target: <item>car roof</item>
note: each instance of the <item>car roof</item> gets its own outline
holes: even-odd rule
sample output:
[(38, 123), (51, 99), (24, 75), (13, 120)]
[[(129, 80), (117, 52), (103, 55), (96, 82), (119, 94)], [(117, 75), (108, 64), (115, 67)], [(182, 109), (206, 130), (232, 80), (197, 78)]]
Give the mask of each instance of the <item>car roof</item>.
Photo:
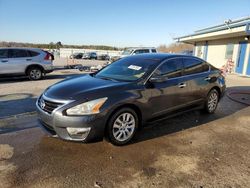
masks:
[(199, 58), (192, 56), (183, 54), (163, 53), (143, 53), (145, 54), (141, 54), (130, 56), (128, 57), (133, 57), (137, 58), (138, 56), (138, 58), (149, 59), (155, 60), (159, 62), (164, 61), (162, 60), (166, 60), (170, 58), (179, 57), (189, 57), (189, 58), (191, 57), (199, 59)]

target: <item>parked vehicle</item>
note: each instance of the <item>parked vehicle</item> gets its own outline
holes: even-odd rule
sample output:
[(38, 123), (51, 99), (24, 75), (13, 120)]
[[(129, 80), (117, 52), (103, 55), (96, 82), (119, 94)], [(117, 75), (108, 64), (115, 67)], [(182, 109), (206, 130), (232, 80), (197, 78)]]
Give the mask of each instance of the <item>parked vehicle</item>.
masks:
[(84, 54), (82, 53), (75, 53), (71, 55), (70, 58), (71, 59), (82, 59)]
[(78, 67), (79, 71), (91, 72), (89, 71), (91, 71), (91, 67), (89, 66), (82, 66), (82, 65)]
[(97, 60), (97, 53), (95, 52), (88, 52), (90, 53), (85, 53), (82, 58), (85, 59), (93, 59)]
[(193, 50), (185, 50), (180, 53), (186, 55), (191, 55), (192, 57), (193, 53)]
[(53, 71), (53, 64), (54, 56), (50, 53), (46, 51), (40, 49), (32, 48), (0, 48), (0, 76), (26, 75), (27, 76), (32, 80), (37, 80), (41, 79), (44, 75)]
[(100, 70), (104, 67), (102, 65), (99, 65), (95, 66), (91, 66), (90, 68), (91, 72), (95, 72)]
[(121, 55), (112, 57), (111, 60), (114, 61), (118, 59), (132, 55), (135, 55), (147, 53), (157, 53), (157, 52), (156, 48), (150, 47), (151, 48), (144, 47), (142, 48), (129, 48), (124, 50)]
[(98, 55), (97, 59), (102, 60), (108, 60), (106, 61), (110, 60), (110, 56), (107, 54), (100, 54), (102, 55)]
[(123, 145), (129, 142), (134, 136), (139, 127), (152, 122), (157, 121), (194, 109), (202, 109), (209, 113), (214, 113), (218, 103), (225, 91), (225, 80), (221, 73), (221, 71), (201, 59), (195, 57), (175, 54), (144, 54), (123, 58), (94, 73), (63, 81), (48, 88), (39, 98), (36, 103), (38, 115), (44, 128), (53, 134), (57, 134), (61, 138), (66, 140), (81, 141), (87, 142), (99, 138), (107, 137), (114, 145)]

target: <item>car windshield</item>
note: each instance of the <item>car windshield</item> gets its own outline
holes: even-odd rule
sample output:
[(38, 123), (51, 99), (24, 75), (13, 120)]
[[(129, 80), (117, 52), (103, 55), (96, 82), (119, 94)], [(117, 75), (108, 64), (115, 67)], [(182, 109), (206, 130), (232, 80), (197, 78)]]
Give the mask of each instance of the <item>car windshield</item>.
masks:
[(150, 59), (144, 59), (136, 57), (126, 57), (128, 58), (123, 58), (111, 64), (95, 74), (95, 77), (99, 78), (108, 79), (112, 79), (120, 81), (135, 81), (150, 73), (157, 65), (158, 60)]
[(124, 50), (122, 53), (122, 55), (130, 55), (132, 50), (130, 49), (126, 49), (128, 50)]

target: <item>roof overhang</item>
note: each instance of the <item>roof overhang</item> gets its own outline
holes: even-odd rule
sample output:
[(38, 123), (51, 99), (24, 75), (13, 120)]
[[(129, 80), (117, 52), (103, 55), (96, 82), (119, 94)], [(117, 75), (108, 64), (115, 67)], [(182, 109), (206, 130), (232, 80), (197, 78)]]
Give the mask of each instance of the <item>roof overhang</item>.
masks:
[(197, 42), (204, 41), (214, 40), (228, 38), (238, 37), (242, 37), (250, 35), (250, 18), (249, 18), (242, 20), (245, 22), (234, 22), (231, 24), (225, 24), (208, 28), (201, 30), (198, 31), (193, 34), (184, 36), (182, 37), (176, 38), (174, 39), (178, 42), (190, 43), (193, 44)]

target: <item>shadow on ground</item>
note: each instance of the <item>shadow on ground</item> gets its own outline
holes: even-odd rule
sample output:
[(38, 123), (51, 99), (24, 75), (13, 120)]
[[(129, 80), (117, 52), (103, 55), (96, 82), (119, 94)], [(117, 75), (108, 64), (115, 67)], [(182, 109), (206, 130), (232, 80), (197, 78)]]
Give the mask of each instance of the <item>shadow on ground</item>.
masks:
[(37, 98), (31, 94), (27, 93), (15, 93), (17, 94), (1, 95), (0, 96), (0, 119), (6, 117), (23, 113), (31, 112), (35, 111), (35, 106), (36, 100)]
[[(216, 120), (222, 118), (226, 117), (242, 109), (247, 107), (248, 105), (240, 103), (233, 101), (225, 94), (223, 98), (221, 100), (215, 113), (213, 114), (207, 114), (204, 112), (200, 110), (193, 111), (182, 114), (175, 117), (158, 122), (152, 125), (146, 126), (141, 130), (138, 133), (132, 144), (143, 141), (152, 139), (166, 135), (181, 131), (187, 129), (199, 126)], [(245, 90), (249, 90), (250, 87), (246, 87), (240, 86), (242, 87), (231, 87), (227, 88), (227, 92), (230, 92), (232, 90), (239, 89), (243, 91)]]
[[(55, 73), (51, 74), (47, 74), (42, 80), (47, 81), (45, 80), (62, 79), (68, 79), (68, 78), (80, 76), (84, 74), (84, 72), (74, 73), (70, 73), (70, 71), (66, 69), (67, 70), (60, 72), (64, 74), (58, 74), (60, 73), (56, 74)], [(2, 77), (1, 75), (0, 79), (0, 83), (8, 83), (25, 82), (30, 82), (29, 78), (25, 76), (18, 76), (14, 77), (8, 76)]]

